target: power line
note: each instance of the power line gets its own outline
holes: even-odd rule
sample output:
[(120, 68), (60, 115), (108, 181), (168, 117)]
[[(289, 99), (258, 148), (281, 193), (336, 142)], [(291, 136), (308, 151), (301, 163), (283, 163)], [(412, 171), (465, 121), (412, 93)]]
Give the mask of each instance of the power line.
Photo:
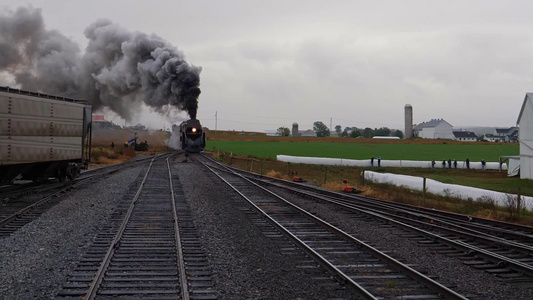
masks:
[(271, 119), (287, 120), (302, 119), (315, 119), (313, 120), (327, 119), (327, 117), (293, 117), (295, 116), (287, 117), (271, 117), (267, 116), (251, 115), (243, 114), (229, 113), (225, 113), (221, 112), (226, 116), (236, 116), (252, 118)]

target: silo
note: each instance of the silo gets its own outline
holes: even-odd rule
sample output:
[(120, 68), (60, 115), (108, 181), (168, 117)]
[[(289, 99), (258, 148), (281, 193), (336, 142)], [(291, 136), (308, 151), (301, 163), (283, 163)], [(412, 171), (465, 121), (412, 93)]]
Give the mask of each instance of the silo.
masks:
[(298, 122), (297, 124), (296, 122), (292, 124), (292, 136), (295, 137), (299, 136)]
[(408, 139), (409, 139), (413, 137), (413, 109), (411, 105), (410, 104), (406, 104), (405, 107), (405, 138)]

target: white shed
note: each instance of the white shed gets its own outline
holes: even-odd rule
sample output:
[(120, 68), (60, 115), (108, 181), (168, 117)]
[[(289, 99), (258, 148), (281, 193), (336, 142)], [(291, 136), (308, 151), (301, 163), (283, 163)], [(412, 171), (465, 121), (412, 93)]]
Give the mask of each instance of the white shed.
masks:
[(413, 130), (414, 135), (421, 138), (430, 139), (454, 139), (455, 137), (453, 133), (453, 126), (448, 123), (442, 119), (433, 119), (430, 121), (421, 123), (414, 127)]
[(524, 100), (517, 122), (519, 129), (520, 157), (520, 179), (533, 179), (533, 93), (527, 93)]

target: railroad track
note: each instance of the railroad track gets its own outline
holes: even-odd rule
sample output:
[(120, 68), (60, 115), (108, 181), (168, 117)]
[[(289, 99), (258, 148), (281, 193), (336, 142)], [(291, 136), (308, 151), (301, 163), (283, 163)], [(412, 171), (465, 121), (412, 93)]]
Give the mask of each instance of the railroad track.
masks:
[[(7, 185), (0, 187), (0, 193), (2, 199), (19, 198), (22, 196), (30, 194), (39, 194), (44, 193), (69, 186), (81, 180), (102, 175), (106, 175), (125, 167), (137, 165), (141, 163), (149, 162), (153, 157), (151, 156), (137, 159), (133, 159), (129, 161), (120, 164), (116, 164), (89, 170), (83, 172), (73, 180), (67, 180), (62, 182), (57, 179), (53, 179), (40, 181), (32, 181), (16, 184)], [(162, 155), (165, 156), (166, 154), (160, 154), (155, 157)]]
[(212, 160), (207, 160), (203, 157), (199, 160), (212, 172), (233, 189), (259, 213), (302, 249), (342, 282), (353, 288), (363, 299), (389, 299), (400, 297), (407, 299), (466, 299), (466, 297), (439, 283), (428, 276), (417, 271), (362, 241), (339, 229), (332, 224), (322, 220), (271, 191), (264, 188), (245, 177), (230, 170), (223, 170), (221, 166)]
[(113, 214), (112, 221), (105, 230), (97, 235), (93, 243), (57, 297), (67, 299), (74, 298), (94, 299), (119, 297), (127, 299), (216, 299), (216, 295), (212, 287), (212, 278), (206, 255), (203, 251), (179, 180), (173, 171), (168, 159), (152, 162), (142, 179), (137, 180), (137, 188), (125, 195), (123, 203)]
[(533, 286), (533, 228), (521, 225), (478, 218), (447, 212), (422, 208), (379, 200), (352, 194), (328, 191), (293, 182), (260, 176), (232, 168), (236, 172), (259, 184), (285, 190), (313, 200), (331, 204), (361, 216), (365, 216), (406, 230), (415, 234), (412, 238), (417, 239), (420, 244), (424, 244), (441, 253), (459, 258), (466, 264), (495, 275), (509, 282), (518, 283)]
[[(30, 185), (28, 189), (13, 191), (2, 195), (2, 208), (0, 212), (0, 238), (8, 236), (33, 220), (62, 200), (62, 195), (85, 184), (94, 180), (99, 180), (103, 177), (117, 172), (125, 168), (145, 164), (151, 161), (151, 157), (125, 163), (97, 169), (82, 173), (79, 177), (71, 181), (65, 182), (52, 182), (48, 184), (36, 185)], [(170, 154), (164, 154), (154, 157), (157, 159), (165, 159)]]

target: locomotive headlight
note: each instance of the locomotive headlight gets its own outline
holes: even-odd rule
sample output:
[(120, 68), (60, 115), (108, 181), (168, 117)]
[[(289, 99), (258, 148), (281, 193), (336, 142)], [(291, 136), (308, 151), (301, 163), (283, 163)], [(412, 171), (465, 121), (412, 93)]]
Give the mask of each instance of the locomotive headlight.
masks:
[(192, 129), (192, 133), (196, 133), (197, 129), (193, 127)]

